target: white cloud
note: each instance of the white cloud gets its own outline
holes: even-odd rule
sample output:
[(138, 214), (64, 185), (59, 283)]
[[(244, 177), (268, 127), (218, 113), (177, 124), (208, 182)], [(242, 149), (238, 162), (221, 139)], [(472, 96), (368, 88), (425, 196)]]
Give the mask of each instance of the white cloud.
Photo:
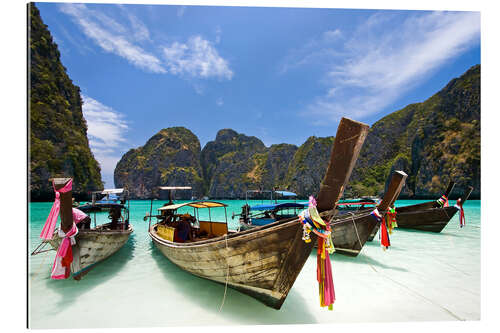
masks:
[(186, 43), (175, 42), (169, 46), (164, 47), (163, 50), (167, 68), (171, 73), (183, 76), (204, 78), (215, 77), (231, 80), (233, 73), (229, 67), (228, 63), (224, 58), (220, 57), (217, 51), (210, 42), (204, 39), (200, 36), (195, 36), (190, 38)]
[(154, 73), (166, 73), (166, 71), (157, 57), (134, 44), (129, 38), (130, 34), (126, 28), (108, 16), (98, 11), (88, 9), (84, 4), (60, 4), (60, 10), (73, 18), (74, 22), (79, 26), (87, 37), (91, 39), (104, 50), (107, 52), (112, 53), (124, 58), (134, 65), (138, 67)]
[(134, 15), (128, 12), (127, 11), (127, 16), (131, 24), (132, 30), (134, 31), (133, 35), (136, 40), (139, 41), (150, 41), (150, 33), (148, 29), (145, 24), (141, 21)]
[(121, 148), (126, 141), (125, 137), (125, 133), (129, 128), (122, 114), (92, 98), (86, 95), (82, 95), (83, 104), (82, 108), (84, 117), (86, 120), (88, 128), (88, 134), (90, 147), (95, 157), (100, 164), (103, 176), (106, 177), (112, 176), (117, 162), (121, 157)]
[[(306, 108), (306, 114), (314, 114), (334, 121), (345, 115), (361, 118), (378, 113), (395, 101), (410, 89), (420, 83), (439, 67), (473, 46), (479, 44), (480, 32), (480, 17), (478, 12), (433, 12), (414, 14), (403, 19), (396, 13), (378, 13), (372, 16), (351, 34), (326, 32), (328, 39), (324, 33), (322, 41), (311, 42), (303, 48), (293, 52), (294, 57), (288, 57), (287, 69), (302, 65), (311, 65), (312, 55), (326, 57), (327, 75), (322, 79), (326, 86), (326, 93), (315, 98)], [(339, 44), (337, 39), (331, 40), (335, 35), (344, 39), (344, 44)], [(338, 54), (331, 52), (334, 44)]]
[(323, 34), (323, 38), (326, 40), (334, 40), (340, 37), (342, 34), (339, 28), (334, 30), (329, 30), (324, 32)]
[[(213, 77), (230, 80), (234, 73), (229, 67), (228, 61), (221, 57), (211, 42), (197, 35), (189, 37), (187, 42), (178, 42), (162, 47), (164, 43), (153, 40), (147, 26), (136, 16), (129, 11), (125, 5), (119, 5), (121, 15), (120, 19), (112, 17), (102, 11), (94, 10), (83, 4), (62, 4), (58, 6), (62, 12), (70, 16), (85, 35), (105, 51), (119, 56), (125, 59), (131, 64), (148, 72), (177, 75), (187, 79), (205, 79)], [(221, 29), (217, 27), (216, 31), (215, 44), (220, 42)], [(178, 13), (182, 16), (186, 6), (180, 6)], [(196, 92), (201, 91), (195, 87)]]
[(223, 99), (220, 97), (216, 99), (216, 105), (219, 106), (219, 107), (223, 105), (224, 103)]

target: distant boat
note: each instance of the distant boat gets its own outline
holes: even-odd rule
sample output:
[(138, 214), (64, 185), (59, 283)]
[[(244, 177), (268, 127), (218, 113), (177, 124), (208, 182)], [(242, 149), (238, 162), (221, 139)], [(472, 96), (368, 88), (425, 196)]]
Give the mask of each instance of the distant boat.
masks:
[[(247, 294), (275, 309), (280, 309), (310, 253), (317, 236), (311, 232), (311, 243), (303, 240), (303, 225), (297, 217), (281, 220), (241, 232), (227, 230), (227, 213), (225, 221), (213, 221), (211, 217), (211, 209), (226, 209), (226, 204), (213, 201), (195, 201), (186, 203), (165, 205), (159, 209), (160, 214), (153, 216), (151, 211), (145, 218), (150, 220), (149, 234), (154, 244), (169, 260), (183, 269), (195, 275), (223, 284)], [(336, 169), (333, 175), (339, 183), (329, 193), (337, 198), (341, 196), (359, 153), (360, 146), (366, 135), (369, 126), (343, 118), (340, 123), (335, 139), (335, 144), (332, 150), (336, 160), (341, 161), (342, 166)], [(209, 220), (199, 220), (199, 209), (208, 210)], [(193, 215), (178, 213), (181, 208), (193, 208)], [(157, 223), (150, 225), (153, 217), (157, 218)]]
[[(102, 191), (95, 191), (91, 193), (92, 197), (91, 202), (83, 204), (78, 205), (76, 208), (86, 213), (104, 211), (108, 211), (112, 208), (117, 204), (125, 204), (128, 192), (121, 188), (106, 189)], [(96, 195), (101, 195), (102, 197), (98, 200)]]
[[(74, 237), (76, 243), (71, 246), (72, 252), (72, 261), (70, 267), (70, 276), (77, 280), (81, 279), (94, 265), (109, 257), (120, 249), (127, 241), (133, 231), (133, 227), (129, 222), (129, 207), (119, 203), (106, 203), (110, 213), (107, 217), (112, 221), (97, 226), (96, 215), (94, 211), (94, 227), (91, 226), (92, 222), (92, 216), (76, 225), (77, 233)], [(71, 190), (60, 194), (60, 214), (61, 224), (60, 229), (63, 233), (68, 233), (73, 227), (73, 218), (71, 196)], [(31, 254), (33, 255), (44, 252), (43, 248), (48, 244), (55, 250), (58, 250), (64, 237), (59, 234), (58, 230), (55, 230), (51, 239), (43, 240), (39, 247)], [(55, 189), (60, 189), (66, 185), (72, 178), (55, 178), (53, 180)]]
[[(246, 192), (246, 204), (242, 206), (242, 210), (240, 214), (233, 214), (232, 219), (236, 216), (240, 216), (239, 221), (242, 230), (246, 230), (254, 227), (268, 224), (276, 221), (293, 217), (297, 217), (302, 210), (308, 207), (308, 202), (297, 202), (296, 200), (287, 202), (277, 201), (279, 195), (283, 198), (297, 197), (296, 193), (280, 190), (250, 190)], [(270, 193), (270, 201), (266, 204), (262, 199), (262, 204), (250, 206), (248, 203), (248, 195), (254, 193), (262, 194), (266, 193)]]
[(376, 197), (364, 197), (360, 198), (349, 198), (340, 200), (337, 204), (336, 209), (340, 212), (346, 212), (357, 211), (362, 210), (368, 208), (375, 208), (380, 201), (380, 199)]
[[(449, 222), (459, 210), (459, 208), (455, 206), (449, 206), (448, 201), (448, 197), (451, 193), (454, 187), (455, 183), (451, 180), (443, 196), (439, 199), (435, 201), (429, 201), (424, 203), (400, 207), (396, 207), (396, 219), (398, 228), (407, 229), (412, 229), (439, 233), (444, 229)], [(467, 201), (473, 189), (470, 186), (468, 192), (463, 195), (461, 199), (459, 199), (462, 205)], [(372, 233), (371, 238), (372, 240), (378, 231), (378, 227)]]

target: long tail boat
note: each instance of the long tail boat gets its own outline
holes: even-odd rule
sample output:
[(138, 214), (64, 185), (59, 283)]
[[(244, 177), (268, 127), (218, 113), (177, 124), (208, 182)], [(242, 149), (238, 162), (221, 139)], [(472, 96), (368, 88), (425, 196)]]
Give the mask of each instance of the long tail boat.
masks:
[[(414, 205), (399, 207), (396, 208), (398, 228), (406, 228), (439, 233), (445, 228), (448, 223), (459, 210), (458, 206), (448, 206), (448, 196), (454, 186), (454, 182), (450, 182), (447, 190), (443, 196), (436, 201), (431, 201)], [(462, 206), (467, 201), (473, 189), (471, 186), (469, 190), (459, 199)]]
[[(381, 224), (372, 215), (374, 209), (370, 208), (352, 212), (342, 213), (339, 215), (337, 210), (335, 209), (321, 213), (321, 215), (324, 219), (329, 220), (332, 230), (332, 239), (337, 253), (353, 256), (357, 256), (375, 228)], [(381, 217), (384, 217), (389, 207), (396, 199), (399, 195), (406, 179), (407, 175), (401, 171), (395, 171), (392, 176), (389, 186), (384, 196), (377, 209)]]
[[(396, 208), (396, 216), (398, 228), (414, 229), (423, 231), (427, 231), (439, 233), (445, 228), (448, 223), (459, 210), (458, 206), (448, 206), (448, 197), (456, 184), (451, 180), (443, 196), (436, 201), (429, 201), (424, 203), (407, 206), (399, 207)], [(471, 186), (469, 189), (459, 200), (461, 207), (467, 201), (473, 189)], [(370, 236), (369, 241), (373, 240), (374, 237), (378, 231), (378, 225)]]
[[(74, 279), (79, 280), (96, 264), (109, 257), (120, 249), (127, 241), (133, 231), (133, 227), (129, 222), (129, 208), (122, 204), (118, 203), (114, 204), (109, 204), (110, 211), (108, 216), (111, 222), (99, 225), (96, 225), (96, 214), (94, 214), (94, 227), (91, 227), (91, 220), (90, 216), (85, 220), (77, 224), (77, 234), (74, 236), (75, 244), (71, 246), (72, 257), (72, 261), (70, 265), (70, 274)], [(42, 249), (49, 243), (53, 250), (58, 251), (64, 238), (59, 231), (66, 235), (72, 230), (74, 223), (74, 212), (72, 208), (72, 192), (70, 186), (70, 190), (65, 192), (58, 192), (61, 224), (60, 231), (55, 230), (51, 238), (42, 241), (41, 245), (31, 254), (33, 255), (47, 251)], [(73, 179), (69, 178), (54, 178), (53, 181), (55, 191), (60, 190), (68, 184)]]
[[(201, 238), (193, 237), (185, 242), (173, 241), (172, 232), (168, 233), (168, 226), (161, 222), (149, 226), (149, 234), (156, 247), (172, 262), (184, 270), (200, 277), (220, 283), (249, 295), (275, 309), (280, 309), (302, 268), (310, 254), (317, 236), (311, 235), (312, 242), (307, 243), (302, 240), (303, 234), (302, 224), (296, 216), (241, 232), (231, 232), (219, 222), (198, 220), (199, 228), (194, 233), (204, 234)], [(359, 150), (367, 132), (367, 125), (344, 118), (340, 122), (335, 139), (332, 154), (337, 166), (330, 175), (335, 181), (335, 186), (328, 189), (331, 196), (340, 198), (345, 187), (355, 162), (359, 154)], [(211, 203), (197, 203), (201, 206), (210, 207)], [(172, 212), (172, 207), (166, 206), (165, 210)], [(196, 208), (197, 202), (192, 202), (190, 206)], [(172, 219), (177, 215), (167, 214)], [(213, 205), (221, 207), (220, 203), (213, 203)]]

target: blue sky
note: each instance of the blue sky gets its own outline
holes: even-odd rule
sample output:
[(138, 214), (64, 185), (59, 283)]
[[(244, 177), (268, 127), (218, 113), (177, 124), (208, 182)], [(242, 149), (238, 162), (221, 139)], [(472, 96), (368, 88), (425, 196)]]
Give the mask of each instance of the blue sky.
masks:
[(311, 135), (334, 136), (340, 117), (345, 116), (371, 124), (382, 117), (411, 103), (423, 101), (474, 65), (480, 63), (480, 14), (476, 12), (455, 12), (230, 7), (147, 5), (110, 5), (38, 3), (42, 18), (49, 28), (61, 52), (61, 59), (74, 83), (81, 87), (91, 148), (102, 168), (103, 179), (108, 187), (113, 186), (113, 171), (115, 165), (125, 151), (142, 145), (160, 129), (175, 126), (186, 126), (198, 136), (202, 146), (214, 138), (219, 129), (232, 128), (239, 132), (258, 137), (267, 145), (285, 142), (300, 145)]

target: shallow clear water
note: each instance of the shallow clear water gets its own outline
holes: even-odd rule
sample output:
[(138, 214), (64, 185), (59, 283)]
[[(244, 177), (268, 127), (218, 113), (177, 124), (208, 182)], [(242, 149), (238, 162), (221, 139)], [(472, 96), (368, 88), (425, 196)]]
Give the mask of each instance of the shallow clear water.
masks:
[[(352, 258), (337, 254), (331, 256), (336, 299), (333, 312), (319, 307), (316, 277), (316, 255), (311, 253), (280, 311), (269, 308), (252, 298), (228, 288), (223, 308), (219, 311), (224, 295), (224, 286), (189, 274), (168, 261), (153, 245), (147, 233), (148, 223), (143, 221), (143, 217), (150, 208), (150, 201), (131, 201), (131, 221), (135, 230), (126, 245), (114, 255), (97, 265), (80, 281), (50, 279), (50, 271), (55, 251), (29, 257), (29, 319), (31, 328), (154, 327), (180, 325), (296, 324), (305, 323), (369, 322), (454, 320), (480, 320), (480, 201), (471, 200), (465, 203), (466, 227), (460, 229), (457, 214), (440, 234), (417, 231), (396, 229), (391, 236), (391, 248), (383, 252), (376, 235), (374, 241), (366, 244), (358, 257)], [(29, 244), (30, 253), (38, 244), (40, 232), (53, 203), (30, 203)], [(227, 213), (230, 228), (237, 228), (237, 218), (231, 219), (232, 213), (239, 213), (245, 200), (223, 200), (228, 204)], [(224, 209), (218, 208), (211, 210), (212, 219), (224, 219)], [(424, 201), (398, 200), (396, 206), (413, 204)], [(154, 210), (165, 202), (154, 201)], [(104, 213), (97, 222), (105, 222)]]

